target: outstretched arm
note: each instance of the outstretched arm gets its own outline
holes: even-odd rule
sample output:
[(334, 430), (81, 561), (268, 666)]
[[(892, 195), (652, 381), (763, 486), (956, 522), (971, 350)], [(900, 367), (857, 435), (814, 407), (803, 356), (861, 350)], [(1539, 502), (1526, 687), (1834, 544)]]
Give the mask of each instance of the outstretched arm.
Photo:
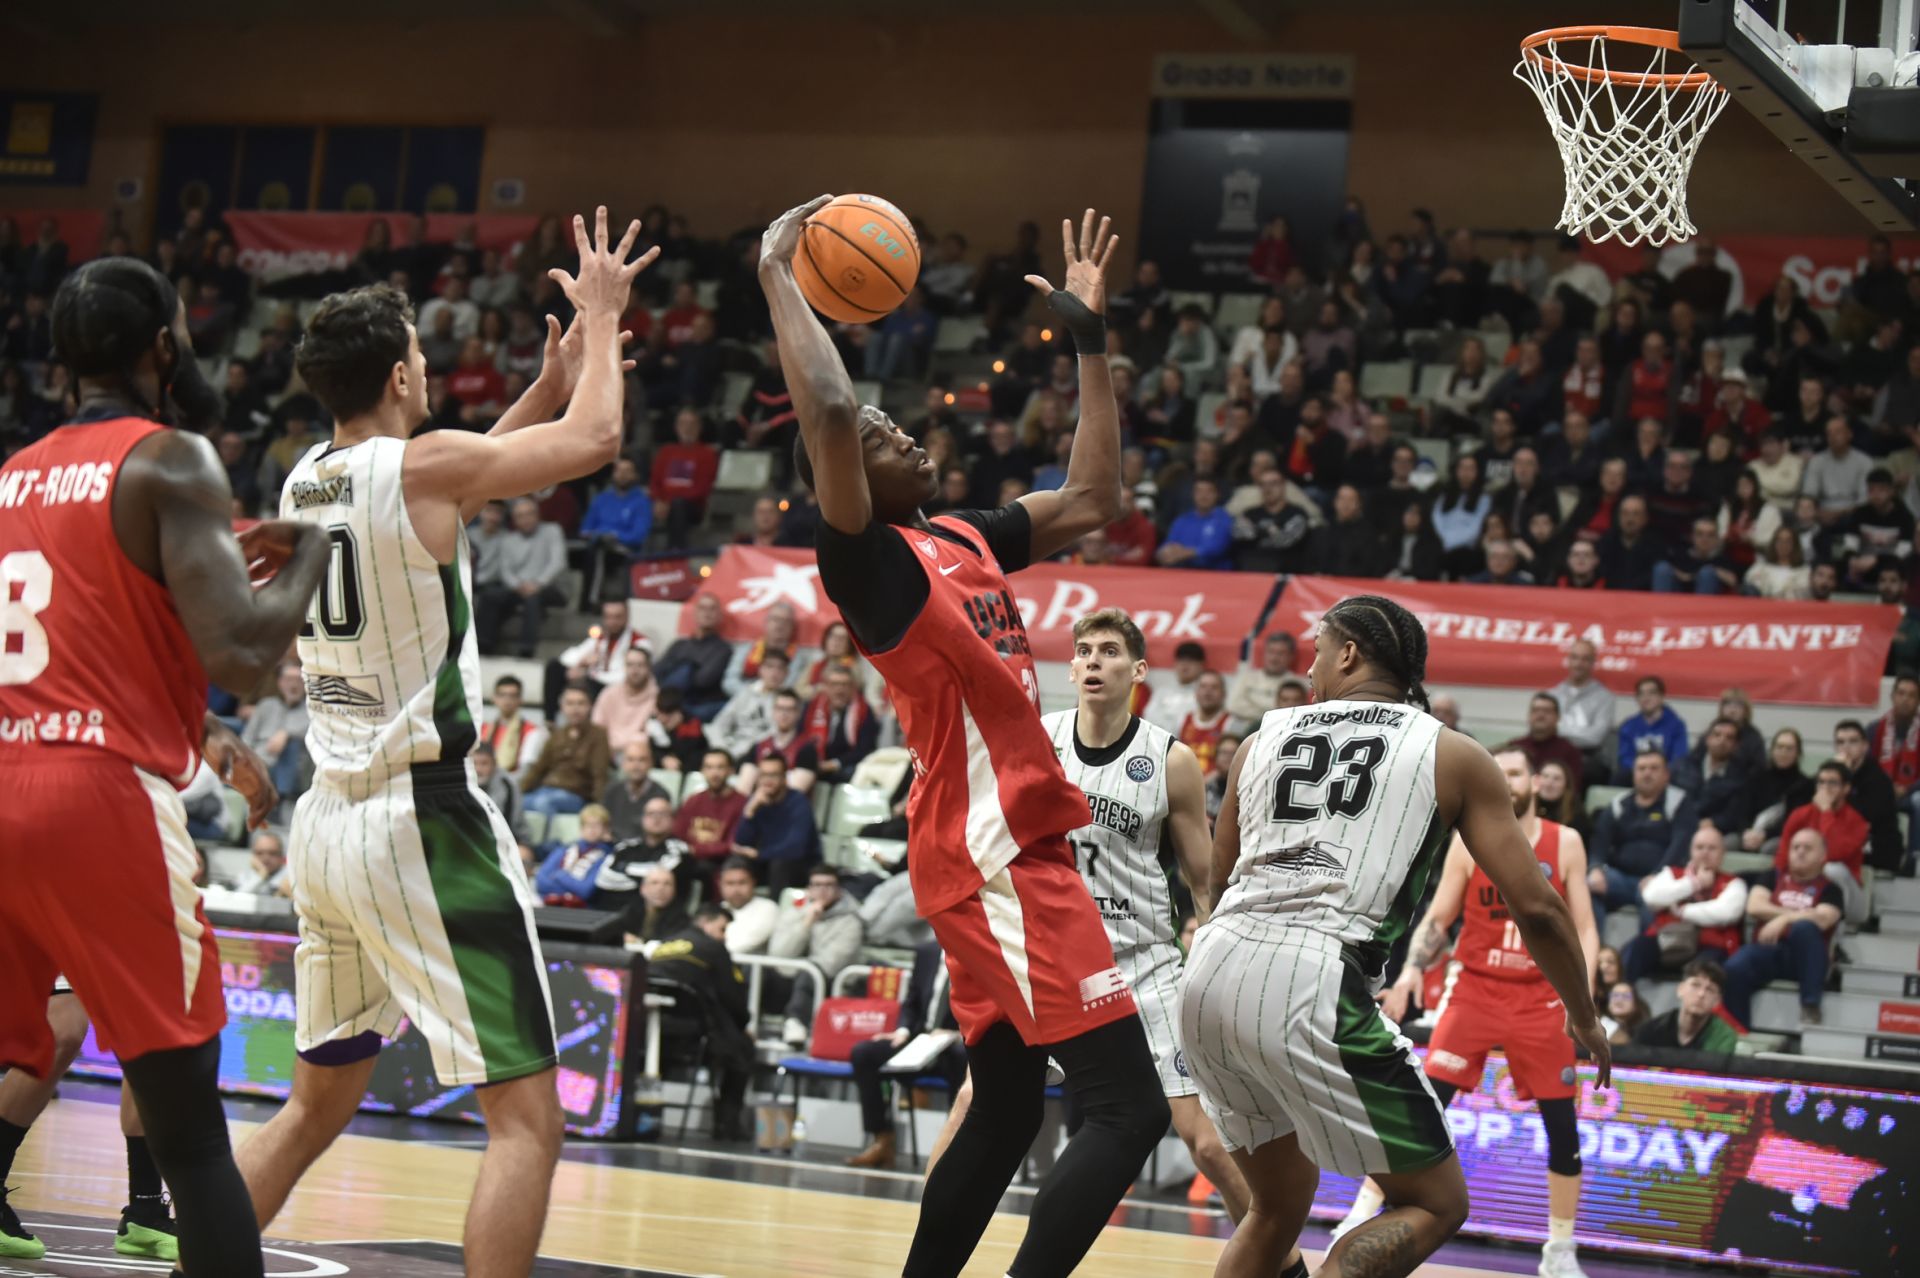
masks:
[(1170, 748), (1166, 761), (1169, 811), (1166, 828), (1180, 873), (1194, 896), (1196, 915), (1200, 923), (1206, 922), (1211, 913), (1211, 846), (1205, 809), (1205, 784), (1199, 762), (1192, 749), (1176, 740)]
[(859, 406), (851, 380), (827, 332), (799, 290), (791, 265), (808, 217), (833, 197), (824, 195), (786, 212), (772, 223), (764, 234), (758, 273), (768, 301), (786, 381), (812, 470), (821, 517), (833, 528), (850, 536), (864, 532), (872, 520), (871, 496), (867, 486), (859, 427)]
[[(569, 403), (583, 372), (585, 361), (585, 327), (578, 312), (563, 334), (558, 319), (551, 315), (546, 316), (547, 333), (540, 372), (528, 389), (510, 406), (485, 434), (496, 437), (559, 416)], [(634, 263), (635, 270), (642, 270), (658, 256), (659, 249), (656, 245)], [(632, 338), (631, 332), (623, 330), (618, 337), (623, 351)], [(635, 361), (629, 359), (622, 362), (622, 373), (635, 369)]]
[(1057, 290), (1042, 276), (1025, 277), (1044, 296), (1072, 335), (1079, 355), (1080, 418), (1075, 431), (1065, 485), (1057, 490), (1029, 493), (1019, 499), (1031, 518), (1032, 561), (1048, 558), (1090, 532), (1117, 520), (1125, 510), (1120, 484), (1120, 423), (1106, 354), (1105, 309), (1105, 273), (1118, 237), (1109, 233), (1110, 219), (1103, 217), (1095, 229), (1093, 209), (1084, 212), (1077, 245), (1071, 220), (1062, 220), (1065, 267), (1064, 288)]
[(1483, 746), (1458, 732), (1442, 730), (1436, 767), (1439, 793), (1459, 795), (1454, 822), (1464, 845), (1502, 894), (1527, 949), (1566, 1007), (1568, 1033), (1587, 1049), (1599, 1068), (1598, 1085), (1606, 1086), (1610, 1078), (1610, 1048), (1594, 1007), (1582, 945), (1569, 906), (1539, 871), (1536, 855), (1514, 816), (1507, 779)]

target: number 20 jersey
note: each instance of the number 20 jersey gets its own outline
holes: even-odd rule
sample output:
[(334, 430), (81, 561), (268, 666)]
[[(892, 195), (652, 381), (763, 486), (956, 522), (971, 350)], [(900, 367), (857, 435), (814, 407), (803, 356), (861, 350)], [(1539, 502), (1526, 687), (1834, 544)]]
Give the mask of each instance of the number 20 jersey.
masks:
[(1165, 764), (1174, 738), (1163, 729), (1136, 716), (1118, 741), (1103, 750), (1086, 750), (1077, 742), (1077, 709), (1046, 714), (1042, 719), (1068, 778), (1085, 793), (1093, 820), (1067, 836), (1118, 957), (1147, 946), (1175, 943), (1177, 936), (1172, 893), (1162, 849), (1164, 827), (1169, 811)]
[(472, 619), (470, 550), (464, 530), (457, 531), (454, 562), (441, 565), (419, 540), (406, 505), (402, 478), (407, 442), (397, 438), (375, 437), (344, 448), (315, 447), (296, 464), (282, 489), (281, 517), (321, 526), (330, 538), (328, 567), (297, 644), (307, 686), (310, 723), (306, 743), (317, 777), (359, 799), (415, 764), (462, 760), (473, 746), (480, 712), (480, 670)]
[(1407, 928), (1450, 832), (1440, 824), (1434, 776), (1440, 721), (1410, 705), (1356, 700), (1324, 702), (1269, 711), (1263, 718), (1242, 771), (1237, 792), (1241, 850), (1215, 915), (1242, 914), (1277, 916), (1356, 946), (1364, 971), (1377, 975), (1391, 946)]

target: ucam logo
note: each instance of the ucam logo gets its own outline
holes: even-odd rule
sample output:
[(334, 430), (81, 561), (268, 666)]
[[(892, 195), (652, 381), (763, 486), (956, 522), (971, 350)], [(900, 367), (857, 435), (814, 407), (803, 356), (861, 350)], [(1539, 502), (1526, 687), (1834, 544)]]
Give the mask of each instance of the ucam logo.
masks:
[(894, 258), (898, 258), (904, 255), (904, 245), (887, 230), (877, 222), (869, 221), (860, 227), (860, 234), (875, 241), (877, 246)]

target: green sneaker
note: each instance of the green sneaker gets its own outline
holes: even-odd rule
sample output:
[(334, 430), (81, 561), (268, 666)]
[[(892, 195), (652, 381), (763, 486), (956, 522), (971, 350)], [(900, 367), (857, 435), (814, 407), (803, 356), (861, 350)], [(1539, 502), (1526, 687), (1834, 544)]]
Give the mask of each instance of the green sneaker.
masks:
[(171, 1262), (178, 1261), (177, 1231), (165, 1199), (135, 1202), (124, 1208), (113, 1250), (122, 1255), (145, 1257)]
[(45, 1244), (27, 1231), (7, 1201), (9, 1190), (0, 1186), (0, 1258), (38, 1260), (45, 1255)]

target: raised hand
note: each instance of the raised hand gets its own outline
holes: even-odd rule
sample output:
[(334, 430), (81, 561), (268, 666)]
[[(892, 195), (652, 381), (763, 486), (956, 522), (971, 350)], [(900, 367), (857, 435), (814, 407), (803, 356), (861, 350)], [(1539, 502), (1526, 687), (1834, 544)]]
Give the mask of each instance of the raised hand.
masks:
[[(1071, 219), (1062, 219), (1063, 250), (1066, 264), (1063, 290), (1076, 299), (1095, 315), (1104, 314), (1106, 270), (1119, 237), (1110, 233), (1111, 218), (1102, 216), (1095, 228), (1095, 210), (1085, 210), (1077, 241)], [(1029, 275), (1024, 278), (1060, 309), (1053, 295), (1057, 290), (1044, 276)]]
[[(547, 333), (542, 364), (538, 379), (553, 391), (556, 403), (566, 403), (577, 383), (584, 363), (584, 337), (580, 317), (577, 313), (563, 334), (558, 319), (551, 315), (546, 317)], [(623, 349), (632, 339), (632, 332), (623, 330), (619, 336)], [(632, 371), (637, 365), (633, 359), (624, 359), (622, 365), (623, 371)]]
[(790, 263), (797, 249), (806, 219), (833, 199), (832, 195), (823, 194), (782, 214), (769, 225), (763, 235), (760, 259), (761, 266)]
[(576, 276), (556, 267), (548, 273), (557, 282), (576, 309), (618, 316), (628, 304), (633, 279), (656, 259), (659, 253), (658, 245), (630, 263), (626, 259), (640, 231), (639, 220), (632, 221), (616, 247), (609, 249), (608, 216), (604, 205), (596, 209), (594, 234), (590, 243), (583, 217), (576, 215), (573, 223), (580, 268)]

